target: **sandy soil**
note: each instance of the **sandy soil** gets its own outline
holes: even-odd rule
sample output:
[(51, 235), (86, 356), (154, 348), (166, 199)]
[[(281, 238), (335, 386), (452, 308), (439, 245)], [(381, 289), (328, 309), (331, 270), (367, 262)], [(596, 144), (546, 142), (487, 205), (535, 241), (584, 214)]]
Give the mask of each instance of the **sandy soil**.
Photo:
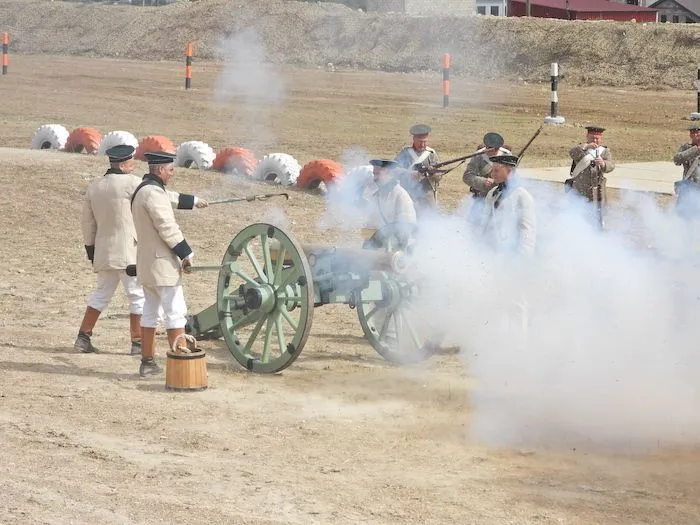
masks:
[[(180, 64), (138, 64), (111, 60), (23, 57), (13, 64), (13, 74), (2, 79), (0, 178), (4, 196), (0, 225), (4, 263), (0, 269), (0, 491), (0, 521), (7, 523), (270, 523), (693, 524), (700, 512), (700, 454), (697, 449), (673, 450), (664, 448), (645, 454), (588, 450), (495, 448), (469, 439), (471, 378), (459, 356), (437, 356), (418, 366), (398, 367), (385, 363), (364, 340), (355, 312), (339, 305), (316, 310), (312, 334), (300, 358), (284, 373), (272, 376), (251, 375), (238, 366), (220, 341), (202, 342), (209, 356), (209, 390), (181, 395), (164, 390), (164, 378), (138, 379), (138, 359), (128, 356), (126, 301), (120, 292), (97, 328), (94, 341), (103, 351), (96, 355), (75, 354), (71, 348), (94, 277), (83, 251), (78, 215), (86, 182), (104, 171), (104, 158), (25, 149), (39, 124), (92, 125), (103, 131), (126, 129), (138, 134), (163, 133), (175, 140), (202, 139), (218, 147), (246, 142), (245, 112), (234, 105), (216, 106), (209, 87), (216, 69), (196, 73), (196, 91), (182, 91)], [(271, 149), (293, 153), (301, 162), (320, 157), (338, 158), (348, 145), (359, 144), (382, 156), (397, 150), (413, 120), (427, 120), (436, 127), (434, 143), (445, 158), (470, 151), (486, 129), (500, 129), (517, 146), (538, 126), (548, 102), (544, 88), (510, 84), (482, 86), (457, 83), (454, 108), (439, 109), (439, 81), (431, 77), (364, 73), (332, 73), (286, 69), (283, 74), (290, 87), (285, 104), (266, 116), (275, 123)], [(606, 124), (618, 159), (666, 160), (682, 139), (687, 93), (579, 89), (562, 93), (563, 112), (572, 124), (591, 119)], [(222, 206), (177, 214), (200, 263), (217, 263), (233, 235), (252, 221), (280, 219), (279, 202)], [(295, 192), (283, 209), (289, 229), (302, 241), (335, 242), (340, 233), (316, 231), (325, 206), (321, 197)], [(216, 173), (179, 169), (173, 187), (210, 198), (262, 189), (257, 183), (229, 180)], [(580, 126), (548, 129), (528, 154), (530, 165), (560, 162), (569, 143), (582, 135)], [(214, 301), (215, 276), (196, 274), (186, 278), (186, 294), (192, 312)], [(442, 201), (449, 211), (467, 191), (457, 175), (445, 182)], [(595, 109), (602, 96), (609, 112)]]

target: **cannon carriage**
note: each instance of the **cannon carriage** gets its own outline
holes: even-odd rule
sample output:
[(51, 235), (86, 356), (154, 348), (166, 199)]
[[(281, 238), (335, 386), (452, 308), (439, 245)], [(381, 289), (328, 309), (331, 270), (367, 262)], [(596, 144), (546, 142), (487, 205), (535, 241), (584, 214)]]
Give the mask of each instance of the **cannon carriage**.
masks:
[[(220, 266), (198, 267), (203, 270), (218, 270), (216, 303), (189, 318), (187, 330), (198, 339), (223, 338), (233, 357), (249, 371), (261, 373), (276, 373), (290, 366), (301, 353), (311, 331), (314, 308), (329, 304), (345, 304), (356, 311), (365, 336), (376, 351), (389, 361), (397, 363), (417, 362), (431, 353), (417, 307), (420, 287), (407, 276), (408, 256), (402, 251), (358, 249), (299, 243), (289, 231), (271, 224), (254, 223), (241, 230), (229, 244)], [(383, 234), (384, 247), (391, 247), (394, 231)]]

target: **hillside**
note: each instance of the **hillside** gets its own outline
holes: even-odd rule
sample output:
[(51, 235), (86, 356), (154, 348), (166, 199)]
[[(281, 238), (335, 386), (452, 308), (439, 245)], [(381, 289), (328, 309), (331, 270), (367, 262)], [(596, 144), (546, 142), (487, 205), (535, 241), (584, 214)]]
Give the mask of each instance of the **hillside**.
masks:
[(10, 30), (12, 52), (137, 58), (144, 60), (181, 60), (185, 41), (195, 41), (197, 59), (220, 59), (228, 51), (237, 52), (259, 53), (254, 37), (227, 43), (225, 39), (244, 29), (253, 29), (264, 44), (266, 60), (309, 67), (332, 65), (336, 67), (392, 71), (415, 71), (438, 70), (443, 52), (451, 52), (454, 73), (482, 79), (507, 77), (547, 81), (550, 61), (558, 61), (567, 83), (578, 85), (635, 85), (653, 88), (665, 86), (691, 89), (695, 78), (700, 29), (690, 25), (618, 23), (605, 21), (589, 22), (571, 22), (543, 19), (501, 19), (489, 17), (449, 18), (440, 17), (418, 18), (392, 14), (371, 14), (355, 11), (338, 4), (271, 0), (200, 0), (196, 2), (182, 2), (163, 7), (138, 7), (41, 0), (1, 0), (0, 5), (0, 30)]

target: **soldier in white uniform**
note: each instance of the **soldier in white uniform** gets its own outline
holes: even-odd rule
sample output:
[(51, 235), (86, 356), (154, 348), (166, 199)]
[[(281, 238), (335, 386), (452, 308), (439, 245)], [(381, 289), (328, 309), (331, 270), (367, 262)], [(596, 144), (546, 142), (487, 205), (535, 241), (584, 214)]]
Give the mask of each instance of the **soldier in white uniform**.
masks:
[(674, 188), (677, 196), (676, 205), (676, 210), (682, 217), (689, 218), (698, 218), (698, 212), (700, 212), (700, 122), (695, 122), (688, 127), (691, 142), (682, 144), (673, 158), (673, 163), (683, 167), (682, 180), (674, 182)]
[[(498, 252), (525, 263), (534, 255), (536, 240), (536, 215), (534, 201), (530, 193), (520, 185), (514, 173), (519, 157), (512, 155), (502, 155), (489, 158), (493, 165), (492, 174), (495, 185), (488, 193), (485, 199), (482, 221), (482, 232), (487, 242)], [(511, 317), (517, 330), (523, 337), (527, 335), (528, 323), (528, 304), (524, 293), (515, 291), (512, 303), (514, 310)]]
[[(82, 228), (85, 247), (88, 258), (93, 264), (93, 271), (97, 273), (97, 287), (87, 300), (88, 304), (74, 346), (76, 350), (86, 353), (99, 351), (91, 342), (92, 332), (101, 314), (108, 306), (120, 282), (128, 295), (130, 304), (131, 355), (141, 354), (141, 318), (144, 300), (143, 291), (134, 277), (125, 274), (126, 267), (136, 262), (137, 239), (130, 207), (131, 196), (142, 180), (133, 174), (135, 148), (128, 145), (118, 145), (106, 151), (111, 165), (104, 176), (90, 183), (86, 192), (82, 215)], [(192, 209), (195, 205), (200, 208), (208, 206), (208, 202), (193, 195), (170, 192), (169, 197), (172, 205), (182, 209)]]
[(404, 170), (400, 178), (400, 183), (408, 192), (418, 209), (433, 209), (437, 206), (436, 193), (442, 175), (436, 174), (424, 174), (417, 171), (418, 167), (427, 168), (438, 163), (438, 156), (436, 151), (427, 145), (431, 128), (423, 124), (418, 124), (411, 127), (409, 131), (412, 136), (412, 144), (401, 149), (395, 159), (399, 167)]
[(159, 319), (159, 308), (163, 309), (168, 340), (170, 348), (177, 337), (185, 332), (187, 308), (181, 278), (182, 271), (187, 272), (191, 264), (193, 253), (178, 225), (165, 187), (174, 174), (174, 154), (163, 152), (148, 152), (145, 156), (149, 164), (149, 172), (132, 196), (132, 212), (139, 241), (136, 260), (136, 272), (139, 282), (143, 287), (145, 299), (141, 324), (142, 336), (141, 363), (139, 372), (142, 377), (161, 372), (161, 368), (154, 362), (156, 329)]
[(515, 254), (528, 257), (533, 255), (536, 241), (536, 218), (534, 201), (530, 193), (518, 183), (517, 179), (513, 177), (514, 171), (518, 161), (518, 157), (513, 155), (492, 156), (489, 160), (493, 164), (492, 175), (495, 185), (488, 193), (485, 199), (482, 223), (483, 233), (492, 245), (498, 252)]
[(374, 181), (378, 188), (370, 199), (369, 212), (366, 227), (377, 231), (375, 235), (366, 243), (366, 247), (384, 247), (391, 236), (398, 244), (397, 248), (406, 246), (414, 232), (416, 224), (416, 211), (412, 199), (406, 190), (400, 185), (395, 176), (398, 166), (395, 161), (387, 160), (371, 160), (370, 163), (373, 167)]

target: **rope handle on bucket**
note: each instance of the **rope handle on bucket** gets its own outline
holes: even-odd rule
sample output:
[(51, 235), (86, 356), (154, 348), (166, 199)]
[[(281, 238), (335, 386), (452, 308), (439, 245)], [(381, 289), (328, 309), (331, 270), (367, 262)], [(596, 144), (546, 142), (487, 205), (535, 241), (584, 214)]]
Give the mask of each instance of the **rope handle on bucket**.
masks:
[[(175, 353), (192, 353), (197, 351), (195, 347), (196, 343), (195, 337), (189, 334), (183, 333), (177, 335), (172, 344), (171, 350)], [(185, 346), (179, 346), (178, 341), (184, 338), (186, 342)], [(187, 343), (191, 343), (195, 349), (191, 350)]]

